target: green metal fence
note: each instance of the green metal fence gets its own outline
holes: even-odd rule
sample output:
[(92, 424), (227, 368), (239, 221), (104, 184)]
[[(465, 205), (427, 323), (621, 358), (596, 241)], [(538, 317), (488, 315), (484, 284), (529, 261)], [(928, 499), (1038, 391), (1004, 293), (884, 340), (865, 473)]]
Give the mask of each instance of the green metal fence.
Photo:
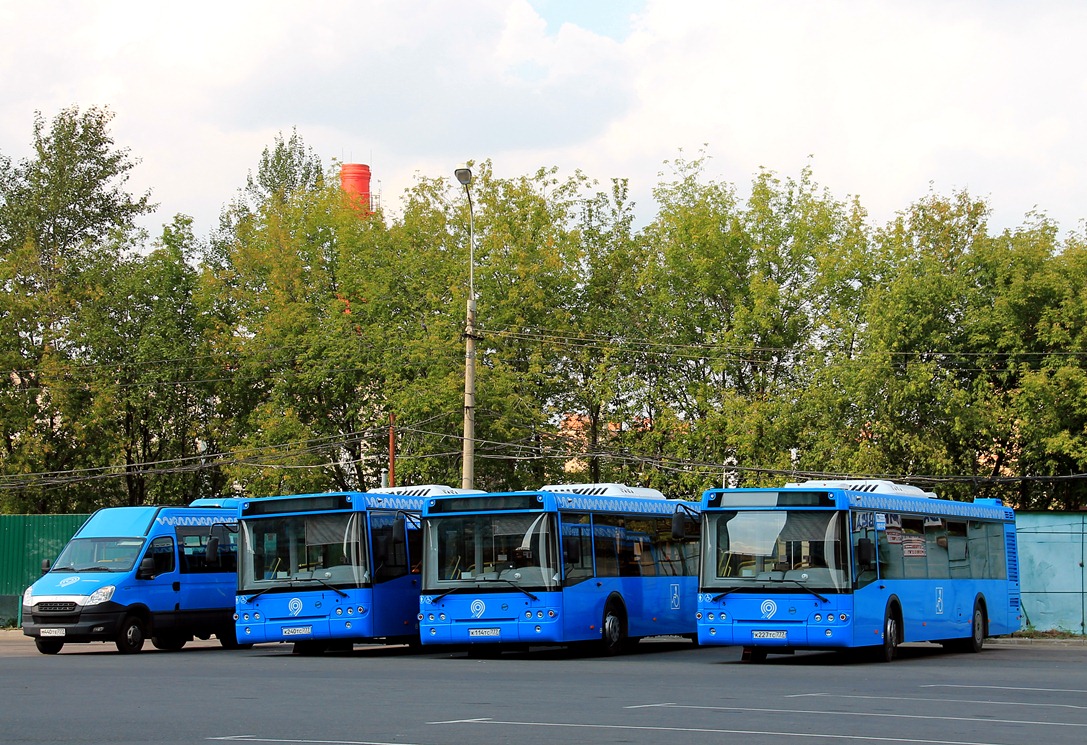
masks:
[(66, 543), (90, 516), (86, 514), (66, 514), (62, 515), (0, 515), (0, 626), (13, 625), (20, 622), (21, 600), (23, 591), (40, 576), (42, 560), (54, 561)]

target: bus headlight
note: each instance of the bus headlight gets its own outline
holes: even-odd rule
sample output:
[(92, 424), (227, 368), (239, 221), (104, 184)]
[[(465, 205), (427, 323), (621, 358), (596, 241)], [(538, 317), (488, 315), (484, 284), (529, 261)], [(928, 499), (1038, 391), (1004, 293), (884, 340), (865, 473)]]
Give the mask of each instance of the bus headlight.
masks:
[(702, 612), (700, 611), (695, 613), (696, 620), (702, 620), (703, 616)]
[(343, 611), (342, 607), (337, 607), (336, 610), (336, 615), (340, 617), (343, 613)]
[(845, 613), (841, 613), (839, 617), (839, 620), (843, 622), (847, 621), (847, 616)]
[(825, 634), (828, 638), (832, 636), (833, 632), (833, 631), (829, 628), (825, 630)]
[(549, 618), (555, 618), (556, 616), (556, 612), (552, 609), (548, 611), (548, 614)]
[(526, 610), (525, 614), (525, 618), (527, 619), (531, 619), (532, 615), (532, 614), (531, 610)]
[(23, 594), (22, 603), (25, 606), (32, 606), (33, 602), (32, 597), (33, 599), (32, 587), (27, 587)]
[(814, 616), (814, 620), (815, 622), (819, 622), (823, 619), (820, 613), (816, 613)]
[(99, 588), (92, 593), (88, 598), (85, 604), (87, 606), (95, 605), (109, 601), (112, 597), (116, 588), (112, 585), (108, 585)]

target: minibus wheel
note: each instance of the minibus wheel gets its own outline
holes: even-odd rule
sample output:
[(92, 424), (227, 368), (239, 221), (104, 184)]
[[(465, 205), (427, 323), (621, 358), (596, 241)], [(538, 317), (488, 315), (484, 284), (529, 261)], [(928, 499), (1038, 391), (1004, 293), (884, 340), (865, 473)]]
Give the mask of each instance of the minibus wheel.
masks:
[(54, 639), (35, 638), (35, 646), (40, 653), (50, 655), (55, 655), (63, 648), (64, 642)]
[(145, 639), (145, 629), (143, 621), (137, 616), (132, 615), (126, 617), (119, 627), (116, 639), (116, 646), (119, 652), (123, 654), (139, 653), (142, 649)]

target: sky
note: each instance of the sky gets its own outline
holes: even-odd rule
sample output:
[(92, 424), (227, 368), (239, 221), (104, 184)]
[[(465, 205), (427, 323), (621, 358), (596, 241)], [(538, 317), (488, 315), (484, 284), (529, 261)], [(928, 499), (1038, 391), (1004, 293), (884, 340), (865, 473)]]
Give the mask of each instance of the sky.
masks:
[(627, 178), (641, 225), (655, 216), (652, 188), (669, 177), (669, 161), (707, 155), (706, 178), (735, 184), (741, 196), (762, 167), (790, 179), (810, 165), (815, 181), (843, 200), (856, 196), (879, 225), (931, 192), (946, 195), (962, 189), (990, 204), (994, 231), (1023, 225), (1030, 211), (1044, 212), (1066, 231), (1082, 231), (1087, 213), (1087, 83), (1082, 46), (1087, 34), (1087, 4), (1079, 0), (758, 0), (188, 0), (0, 1), (0, 154), (16, 161), (29, 157), (35, 111), (49, 120), (66, 107), (107, 107), (114, 115), (111, 133), (139, 162), (128, 183), (135, 194), (150, 189), (159, 208), (146, 225), (154, 235), (179, 212), (193, 216), (198, 237), (208, 235), (267, 147), (293, 131), (326, 163), (369, 163), (382, 206), (394, 214), (417, 177), (449, 177), (460, 163), (490, 159), (497, 177), (516, 178), (553, 165), (565, 176), (580, 170), (605, 186), (614, 178)]

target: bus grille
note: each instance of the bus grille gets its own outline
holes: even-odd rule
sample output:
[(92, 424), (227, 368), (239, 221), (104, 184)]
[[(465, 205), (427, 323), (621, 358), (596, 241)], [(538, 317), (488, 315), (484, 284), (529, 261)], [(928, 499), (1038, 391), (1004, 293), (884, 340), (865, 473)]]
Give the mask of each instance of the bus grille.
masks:
[(35, 605), (35, 612), (46, 613), (73, 613), (76, 609), (76, 603), (72, 602), (42, 602)]

